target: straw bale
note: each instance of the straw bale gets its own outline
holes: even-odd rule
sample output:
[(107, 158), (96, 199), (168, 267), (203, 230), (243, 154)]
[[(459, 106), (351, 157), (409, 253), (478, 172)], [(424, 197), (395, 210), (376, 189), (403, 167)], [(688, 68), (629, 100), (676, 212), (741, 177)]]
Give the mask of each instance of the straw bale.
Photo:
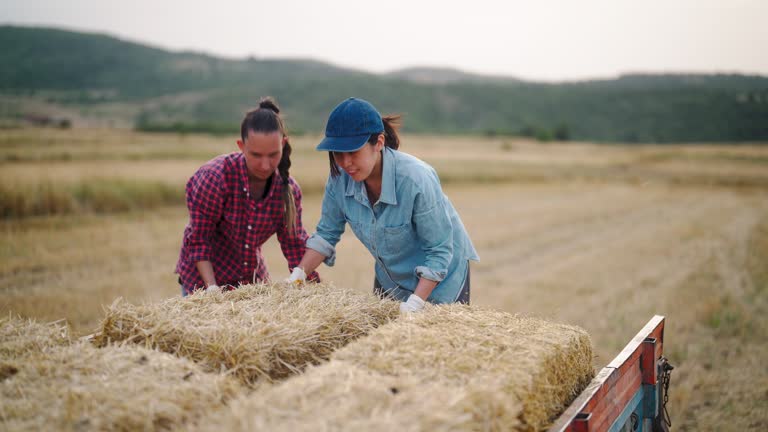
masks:
[(110, 306), (95, 341), (98, 346), (114, 341), (128, 341), (154, 348), (193, 360), (211, 371), (224, 371), (237, 377), (246, 384), (255, 385), (265, 381), (280, 380), (299, 372), (308, 365), (325, 361), (334, 350), (398, 316), (398, 302), (382, 300), (372, 294), (361, 294), (324, 284), (315, 284), (303, 287), (261, 284), (245, 286), (233, 291), (219, 294), (197, 294), (184, 298), (175, 298), (159, 303), (136, 306), (120, 300)]
[(412, 375), (393, 376), (379, 373), (347, 362), (333, 360), (326, 364), (309, 368), (303, 373), (284, 382), (236, 399), (225, 409), (203, 418), (195, 430), (204, 432), (269, 430), (274, 431), (364, 431), (392, 431), (479, 430), (508, 429), (519, 422), (506, 395), (494, 394), (495, 388), (484, 388), (482, 384), (455, 388), (443, 381), (425, 382)]
[(252, 395), (239, 398), (224, 412), (204, 420), (201, 430), (213, 430), (216, 425), (224, 425), (227, 430), (425, 430), (543, 430), (588, 383), (593, 376), (591, 342), (585, 331), (576, 327), (551, 323), (543, 320), (461, 305), (433, 307), (383, 326), (334, 353), (328, 364), (309, 369), (306, 373)]
[(433, 307), (426, 313), (415, 315), (382, 328), (373, 335), (338, 351), (333, 358), (352, 362), (386, 374), (414, 373), (424, 381), (443, 380), (455, 386), (465, 386), (480, 378), (490, 378), (488, 383), (498, 389), (500, 394), (517, 399), (522, 406), (521, 422), (535, 430), (543, 428), (561, 412), (589, 382), (593, 376), (591, 338), (582, 328), (554, 323), (545, 320), (469, 306), (452, 305), (445, 307)]
[(45, 324), (37, 322), (33, 320), (10, 316), (0, 318), (0, 360), (16, 358), (31, 352), (44, 351), (57, 346), (67, 345), (71, 342), (71, 338), (68, 327), (64, 321), (58, 321)]
[(225, 376), (206, 373), (192, 362), (163, 353), (132, 345), (107, 347), (99, 349), (81, 341), (72, 345), (52, 348), (46, 351), (30, 352), (12, 362), (17, 372), (0, 382), (0, 430), (45, 430), (80, 431), (113, 430), (117, 431), (152, 430), (167, 430), (197, 419), (207, 410), (221, 407), (236, 394), (240, 386), (235, 380)]

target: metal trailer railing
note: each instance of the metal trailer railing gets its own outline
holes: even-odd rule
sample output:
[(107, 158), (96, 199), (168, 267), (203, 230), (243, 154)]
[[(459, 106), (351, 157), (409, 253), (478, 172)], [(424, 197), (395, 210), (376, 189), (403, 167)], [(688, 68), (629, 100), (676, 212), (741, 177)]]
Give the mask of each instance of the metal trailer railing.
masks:
[(656, 315), (643, 328), (611, 362), (599, 372), (586, 388), (566, 409), (550, 428), (548, 432), (667, 432), (671, 424), (666, 408), (667, 394), (672, 367), (663, 355), (663, 345), (665, 317)]

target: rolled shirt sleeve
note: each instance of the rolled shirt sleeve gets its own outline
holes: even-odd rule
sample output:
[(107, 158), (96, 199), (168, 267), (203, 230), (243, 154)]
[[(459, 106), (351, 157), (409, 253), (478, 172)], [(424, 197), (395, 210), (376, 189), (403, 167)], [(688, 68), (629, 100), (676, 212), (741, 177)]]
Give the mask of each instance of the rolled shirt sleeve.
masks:
[(327, 182), (322, 204), (322, 211), (320, 220), (317, 226), (317, 231), (306, 241), (306, 247), (314, 250), (326, 257), (324, 263), (330, 267), (335, 264), (336, 254), (335, 247), (345, 230), (346, 221), (342, 207), (338, 201), (335, 189), (341, 184), (340, 177), (329, 177)]
[(434, 174), (423, 183), (423, 189), (416, 195), (413, 212), (413, 222), (415, 226), (416, 233), (426, 257), (424, 264), (415, 268), (415, 273), (418, 277), (440, 282), (446, 277), (453, 255), (453, 232), (451, 218), (446, 208), (444, 196), (437, 178)]
[(223, 210), (224, 194), (221, 188), (223, 182), (220, 176), (210, 171), (200, 170), (187, 183), (186, 190), (187, 206), (189, 210), (190, 218), (189, 225), (190, 229), (188, 234), (185, 238), (189, 262), (210, 261), (212, 256), (211, 238), (216, 228), (217, 222), (221, 218)]

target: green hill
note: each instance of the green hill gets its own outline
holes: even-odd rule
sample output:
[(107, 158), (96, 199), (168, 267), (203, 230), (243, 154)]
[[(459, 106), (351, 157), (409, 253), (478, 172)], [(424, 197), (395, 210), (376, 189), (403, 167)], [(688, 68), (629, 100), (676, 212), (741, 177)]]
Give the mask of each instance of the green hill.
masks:
[[(768, 77), (733, 75), (628, 75), (615, 79), (551, 84), (527, 82), (505, 77), (474, 75), (448, 69), (413, 68), (384, 75), (365, 73), (310, 60), (225, 59), (194, 52), (171, 52), (102, 35), (41, 28), (1, 26), (0, 37), (0, 95), (6, 102), (0, 109), (0, 116), (23, 118), (35, 106), (35, 115), (48, 108), (106, 117), (119, 111), (139, 129), (236, 132), (243, 113), (263, 95), (274, 95), (283, 107), (292, 131), (321, 131), (327, 114), (341, 99), (352, 95), (368, 99), (384, 112), (406, 113), (405, 125), (408, 132), (520, 134), (549, 138), (633, 142), (740, 141), (768, 140)], [(45, 102), (34, 106), (32, 99)]]

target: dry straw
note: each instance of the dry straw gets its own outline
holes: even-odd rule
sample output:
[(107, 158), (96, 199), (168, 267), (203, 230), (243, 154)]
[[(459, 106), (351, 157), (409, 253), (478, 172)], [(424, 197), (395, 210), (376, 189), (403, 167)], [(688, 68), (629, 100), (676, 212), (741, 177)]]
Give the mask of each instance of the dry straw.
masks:
[[(123, 431), (146, 430), (166, 430), (179, 427), (198, 418), (208, 410), (219, 408), (239, 391), (239, 384), (228, 377), (206, 373), (192, 362), (166, 354), (131, 345), (125, 346), (110, 346), (100, 349), (83, 342), (63, 346), (58, 332), (51, 332), (49, 343), (44, 342), (44, 331), (53, 327), (17, 320), (17, 334), (26, 333), (35, 338), (36, 348), (31, 345), (16, 351), (17, 355), (1, 360), (5, 374), (0, 379), (0, 430), (50, 430), (73, 431), (110, 430)], [(4, 336), (15, 322), (9, 320), (2, 323)]]
[(278, 284), (266, 285), (248, 285), (231, 292), (209, 295), (202, 293), (183, 298), (175, 298), (159, 303), (136, 306), (123, 301), (117, 301), (109, 307), (95, 342), (99, 346), (114, 341), (128, 341), (154, 348), (193, 360), (211, 371), (227, 371), (249, 385), (282, 379), (299, 372), (309, 364), (317, 364), (327, 359), (333, 351), (396, 317), (398, 313), (398, 303), (390, 301), (383, 301), (371, 294), (362, 294), (336, 288), (331, 285), (313, 284), (300, 288)]
[(45, 324), (33, 320), (18, 318), (10, 315), (0, 319), (0, 361), (19, 357), (28, 353), (44, 351), (54, 347), (70, 344), (71, 338), (67, 325), (63, 320)]
[[(444, 381), (425, 382), (412, 375), (395, 376), (383, 374), (346, 362), (332, 360), (326, 364), (310, 368), (304, 373), (284, 382), (237, 399), (227, 408), (203, 419), (197, 430), (206, 431), (250, 431), (254, 430), (277, 431), (424, 431), (489, 429), (492, 423), (504, 424), (507, 430), (520, 423), (516, 417), (507, 415), (502, 395), (493, 395), (494, 389), (455, 387)], [(488, 419), (488, 429), (470, 413), (482, 411), (482, 417)]]
[(201, 430), (399, 430), (509, 430), (528, 431), (544, 429), (587, 384), (593, 376), (591, 341), (582, 329), (536, 319), (460, 305), (429, 307), (425, 312), (386, 325), (335, 353), (327, 364), (309, 369), (302, 375), (236, 400), (224, 411), (205, 419)]
[(373, 336), (339, 351), (332, 358), (353, 362), (382, 373), (391, 374), (414, 373), (424, 381), (445, 380), (455, 386), (477, 387), (477, 382), (487, 381), (482, 387), (497, 389), (502, 397), (521, 405), (520, 420), (534, 430), (542, 428), (555, 418), (589, 382), (593, 376), (591, 339), (583, 329), (573, 326), (558, 324), (535, 318), (461, 305), (432, 308), (431, 313), (417, 315), (382, 329)]

